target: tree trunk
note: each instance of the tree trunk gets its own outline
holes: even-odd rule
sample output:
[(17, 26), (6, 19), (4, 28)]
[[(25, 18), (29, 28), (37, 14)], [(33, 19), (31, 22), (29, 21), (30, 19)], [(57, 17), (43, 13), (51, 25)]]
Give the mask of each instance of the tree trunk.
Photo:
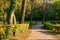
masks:
[[(13, 24), (13, 19), (15, 21), (16, 19), (14, 13), (16, 6), (17, 0), (10, 0), (10, 5), (7, 16), (7, 20), (8, 22), (6, 23), (11, 24)], [(12, 5), (12, 3), (13, 3), (13, 4)], [(15, 22), (15, 23), (16, 23), (17, 22)]]
[(3, 24), (5, 24), (5, 16), (3, 11), (2, 15), (3, 13)]
[(33, 15), (33, 11), (31, 11), (30, 20), (30, 27), (32, 25)]
[(8, 14), (8, 24), (14, 24), (12, 23), (16, 24), (16, 18), (14, 14), (14, 12), (13, 10), (10, 14), (9, 16)]
[(13, 20), (13, 24), (16, 24), (16, 18), (14, 14)]
[(34, 7), (34, 0), (31, 0), (31, 10), (30, 21), (30, 27), (32, 24), (33, 15)]
[(3, 24), (5, 24), (5, 18), (4, 11), (3, 7), (1, 7), (3, 19)]
[(45, 20), (45, 14), (43, 10), (42, 17), (42, 24), (44, 24)]
[(3, 24), (5, 24), (5, 16), (3, 12)]
[(20, 23), (23, 24), (24, 22), (25, 17), (26, 7), (26, 0), (23, 0), (22, 4), (21, 15), (21, 19)]
[(10, 24), (14, 24), (13, 23), (14, 11), (12, 11), (11, 16), (9, 22), (10, 20)]
[(44, 2), (42, 5), (42, 24), (44, 24), (45, 20), (45, 14), (46, 4)]

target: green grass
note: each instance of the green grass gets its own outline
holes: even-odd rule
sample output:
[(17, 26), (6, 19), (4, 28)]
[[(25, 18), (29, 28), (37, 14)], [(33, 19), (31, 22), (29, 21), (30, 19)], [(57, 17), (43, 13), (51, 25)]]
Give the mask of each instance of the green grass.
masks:
[[(32, 22), (36, 22), (38, 24), (42, 24), (42, 21), (32, 21)], [(26, 24), (29, 24), (30, 22), (31, 21), (25, 21)]]

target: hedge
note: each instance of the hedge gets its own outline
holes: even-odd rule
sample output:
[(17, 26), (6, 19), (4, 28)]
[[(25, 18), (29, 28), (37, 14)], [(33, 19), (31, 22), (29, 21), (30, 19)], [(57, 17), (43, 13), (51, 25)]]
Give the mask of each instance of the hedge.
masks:
[(17, 24), (15, 25), (11, 24), (9, 25), (4, 24), (0, 25), (0, 40), (5, 40), (9, 38), (9, 36), (13, 36), (11, 35), (16, 36), (18, 36), (21, 32), (21, 34), (25, 32), (27, 29), (28, 31), (29, 24)]

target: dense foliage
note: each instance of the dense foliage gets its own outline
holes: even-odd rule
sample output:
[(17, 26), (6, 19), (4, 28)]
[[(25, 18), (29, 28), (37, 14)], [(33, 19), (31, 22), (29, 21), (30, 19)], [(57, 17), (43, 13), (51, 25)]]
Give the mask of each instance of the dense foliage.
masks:
[(54, 27), (53, 26), (50, 22), (45, 22), (44, 25), (46, 26), (44, 26), (46, 29), (53, 30)]
[[(44, 18), (47, 20), (56, 20), (60, 19), (60, 14), (59, 16), (60, 11), (59, 13), (60, 9), (59, 11), (60, 7), (59, 8), (60, 5), (59, 4), (60, 2), (59, 0), (57, 1), (53, 4), (52, 3), (50, 7), (46, 6), (48, 7), (45, 12), (46, 17)], [(33, 20), (37, 19), (38, 20), (42, 20), (42, 10), (41, 12), (42, 8), (41, 2), (40, 2), (37, 0), (35, 0), (34, 6), (35, 6), (33, 14), (35, 14), (33, 16)], [(10, 5), (10, 0), (1, 1), (3, 0), (1, 0), (0, 2), (0, 6), (1, 10), (0, 8), (0, 13), (1, 17), (0, 15), (0, 20), (3, 20), (3, 12), (4, 14), (5, 15), (6, 15), (6, 11), (9, 9)], [(22, 0), (17, 0), (16, 3), (15, 7), (16, 5), (15, 14), (18, 22), (20, 19), (21, 12)], [(30, 0), (27, 0), (27, 6), (25, 19), (27, 20), (31, 20), (28, 18), (30, 18), (31, 10), (31, 4)], [(14, 4), (12, 2), (11, 6)], [(4, 15), (5, 18), (4, 19), (6, 20), (6, 17)], [(3, 2), (3, 6), (2, 4)], [(14, 0), (14, 1), (15, 1), (16, 0)], [(48, 5), (49, 5), (49, 4), (48, 3)], [(12, 9), (13, 8), (11, 8), (11, 9)], [(18, 15), (18, 16), (17, 17), (17, 15)], [(57, 16), (57, 17), (56, 18), (56, 16)]]
[[(0, 40), (5, 40), (9, 38), (10, 36), (14, 36), (23, 35), (21, 34), (28, 30), (29, 26), (29, 24), (20, 24), (12, 25), (14, 24), (8, 25), (4, 24), (6, 25), (0, 25)], [(15, 32), (15, 33), (14, 34), (14, 32)]]
[(13, 27), (12, 27), (9, 25), (0, 25), (0, 40), (6, 40), (12, 33)]
[[(1, 26), (0, 26), (0, 40), (4, 39), (4, 40), (12, 34), (13, 35), (14, 34), (14, 37), (15, 35), (19, 35), (20, 32), (21, 34), (24, 33), (25, 31), (28, 30), (28, 27), (29, 25), (28, 24), (14, 24), (14, 22), (16, 22), (17, 19), (17, 23), (18, 23), (22, 21), (24, 23), (25, 20), (27, 20), (30, 21), (30, 18), (32, 18), (32, 21), (34, 20), (38, 21), (38, 20), (40, 21), (40, 20), (44, 20), (42, 22), (46, 20), (46, 21), (55, 20), (59, 21), (60, 20), (60, 0), (56, 0), (56, 1), (54, 1), (53, 3), (47, 2), (47, 3), (44, 3), (45, 0), (44, 0), (43, 3), (42, 2), (41, 0), (34, 0), (32, 1), (32, 0), (0, 0), (0, 21), (2, 21), (4, 24), (13, 24), (13, 25), (2, 25), (0, 24)], [(53, 30), (53, 27), (52, 24), (50, 22), (46, 22), (44, 24), (45, 25), (45, 28), (50, 29), (50, 30)], [(32, 22), (32, 25), (38, 24), (36, 22)], [(10, 23), (7, 23), (7, 22), (10, 22)], [(33, 16), (31, 17), (31, 15)], [(33, 15), (32, 14), (33, 14)], [(59, 23), (60, 23), (60, 22)]]

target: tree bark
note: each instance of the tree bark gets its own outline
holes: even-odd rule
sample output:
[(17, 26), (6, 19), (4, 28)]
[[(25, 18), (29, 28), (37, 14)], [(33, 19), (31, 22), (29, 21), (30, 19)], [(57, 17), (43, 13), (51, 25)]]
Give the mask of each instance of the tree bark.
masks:
[(45, 20), (45, 10), (46, 6), (47, 5), (43, 4), (43, 8), (42, 11), (43, 9), (42, 16), (42, 24), (44, 24)]
[(9, 16), (8, 14), (8, 24), (16, 24), (16, 18), (14, 14), (14, 12), (13, 10)]
[(26, 0), (23, 0), (22, 4), (21, 15), (21, 19), (20, 23), (23, 24), (24, 22), (25, 17), (26, 7)]
[(33, 15), (34, 7), (34, 0), (31, 0), (31, 10), (30, 21), (30, 27), (32, 24)]
[(3, 24), (5, 24), (5, 18), (4, 11), (2, 9), (3, 19)]
[(44, 0), (42, 4), (42, 24), (44, 24), (45, 20), (45, 16), (46, 4), (45, 0)]
[(13, 20), (13, 24), (16, 24), (16, 18), (14, 14)]
[(13, 23), (14, 11), (12, 11), (10, 19), (10, 24), (14, 24)]
[(5, 16), (3, 12), (3, 24), (5, 24)]
[[(16, 6), (16, 1), (18, 0), (10, 0), (10, 5), (9, 9), (7, 13), (8, 13), (7, 16), (7, 23), (9, 24), (13, 24), (13, 19), (15, 22), (16, 19), (14, 13)], [(13, 3), (13, 4), (12, 5), (12, 3)], [(16, 25), (16, 22), (15, 23)]]

